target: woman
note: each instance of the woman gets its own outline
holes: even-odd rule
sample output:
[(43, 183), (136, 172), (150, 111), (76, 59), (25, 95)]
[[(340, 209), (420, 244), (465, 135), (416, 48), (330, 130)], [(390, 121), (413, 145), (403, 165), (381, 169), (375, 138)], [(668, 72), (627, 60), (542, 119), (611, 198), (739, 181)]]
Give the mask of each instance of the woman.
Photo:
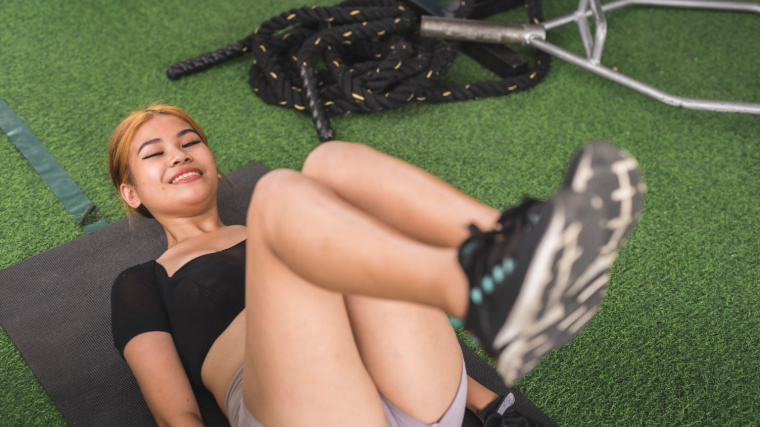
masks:
[(633, 225), (641, 205), (641, 190), (635, 162), (607, 144), (591, 144), (576, 158), (563, 188), (548, 202), (529, 201), (502, 214), (474, 200), (420, 169), (361, 145), (341, 142), (323, 143), (308, 156), (301, 171), (273, 170), (258, 181), (244, 226), (226, 226), (220, 220), (215, 201), (220, 176), (203, 132), (192, 118), (176, 107), (158, 105), (132, 113), (114, 131), (109, 152), (109, 170), (126, 207), (156, 219), (164, 227), (169, 248), (156, 260), (127, 269), (115, 281), (112, 294), (114, 340), (134, 374), (158, 425), (201, 425), (193, 389), (208, 388), (233, 426), (348, 425), (379, 426), (461, 426), (468, 393), (465, 365), (448, 317), (462, 319), (494, 357), (508, 384), (534, 366), (543, 354), (571, 339), (593, 316), (621, 240)]

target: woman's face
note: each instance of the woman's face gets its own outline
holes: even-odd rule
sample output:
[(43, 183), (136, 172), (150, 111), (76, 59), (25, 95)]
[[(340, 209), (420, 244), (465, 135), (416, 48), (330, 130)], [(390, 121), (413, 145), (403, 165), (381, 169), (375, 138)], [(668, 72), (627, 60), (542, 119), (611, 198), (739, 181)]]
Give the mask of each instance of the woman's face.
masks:
[(196, 215), (202, 213), (211, 206), (216, 207), (216, 192), (219, 178), (212, 153), (189, 124), (176, 116), (165, 114), (158, 114), (140, 126), (130, 144), (129, 153), (129, 165), (133, 181), (132, 185), (121, 184), (120, 192), (129, 205), (135, 208), (143, 204), (155, 217)]

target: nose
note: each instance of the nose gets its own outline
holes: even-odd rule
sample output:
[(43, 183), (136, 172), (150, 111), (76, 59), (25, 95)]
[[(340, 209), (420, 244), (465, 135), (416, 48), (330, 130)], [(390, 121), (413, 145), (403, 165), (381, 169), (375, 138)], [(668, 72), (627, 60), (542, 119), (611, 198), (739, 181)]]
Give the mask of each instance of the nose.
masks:
[(192, 160), (191, 156), (182, 149), (178, 147), (178, 149), (173, 150), (171, 161), (172, 165), (176, 165), (188, 162)]

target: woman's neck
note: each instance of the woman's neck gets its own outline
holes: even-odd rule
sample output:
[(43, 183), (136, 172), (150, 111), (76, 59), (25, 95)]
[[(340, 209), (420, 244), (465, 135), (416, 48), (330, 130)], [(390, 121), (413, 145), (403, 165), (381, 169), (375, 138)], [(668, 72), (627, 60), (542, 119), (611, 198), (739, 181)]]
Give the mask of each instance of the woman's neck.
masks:
[(226, 227), (222, 222), (216, 209), (198, 216), (166, 218), (157, 218), (164, 228), (166, 234), (168, 250), (180, 243), (216, 232)]

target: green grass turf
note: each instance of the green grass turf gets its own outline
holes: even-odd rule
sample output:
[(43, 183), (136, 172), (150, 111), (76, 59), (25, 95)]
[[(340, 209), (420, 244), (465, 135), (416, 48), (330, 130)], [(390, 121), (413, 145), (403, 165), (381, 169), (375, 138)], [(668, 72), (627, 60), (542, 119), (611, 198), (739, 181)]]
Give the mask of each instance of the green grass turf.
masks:
[[(485, 203), (500, 208), (518, 202), (522, 194), (548, 197), (558, 186), (570, 155), (586, 141), (606, 138), (637, 156), (650, 189), (643, 218), (612, 269), (609, 291), (598, 315), (574, 342), (551, 354), (518, 384), (528, 397), (562, 425), (760, 425), (760, 405), (756, 396), (760, 385), (760, 226), (760, 153), (757, 116), (682, 110), (670, 107), (556, 59), (547, 79), (531, 91), (505, 97), (442, 105), (412, 104), (388, 113), (337, 118), (331, 121), (339, 139), (360, 141), (423, 167)], [(10, 0), (0, 10), (0, 93), (96, 205), (96, 216), (112, 222), (124, 216), (105, 170), (106, 142), (112, 128), (135, 106), (159, 99), (184, 107), (207, 131), (222, 168), (228, 172), (257, 160), (272, 168), (298, 168), (318, 141), (310, 120), (305, 114), (265, 105), (246, 85), (250, 56), (172, 83), (164, 75), (168, 65), (223, 46), (248, 35), (260, 22), (289, 8), (305, 5), (301, 0), (258, 1), (136, 0), (131, 2)], [(603, 63), (633, 77), (679, 95), (759, 103), (760, 17), (755, 15), (635, 7), (608, 13), (609, 33)], [(7, 267), (83, 233), (8, 138), (0, 134), (0, 248), (0, 268)], [(61, 417), (7, 336), (0, 332), (0, 425), (65, 425)], [(450, 84), (495, 78), (463, 55), (446, 78)], [(553, 43), (581, 53), (577, 30), (570, 26), (549, 32)], [(578, 3), (571, 0), (544, 2), (548, 19), (572, 12)], [(493, 19), (525, 20), (520, 11)]]

